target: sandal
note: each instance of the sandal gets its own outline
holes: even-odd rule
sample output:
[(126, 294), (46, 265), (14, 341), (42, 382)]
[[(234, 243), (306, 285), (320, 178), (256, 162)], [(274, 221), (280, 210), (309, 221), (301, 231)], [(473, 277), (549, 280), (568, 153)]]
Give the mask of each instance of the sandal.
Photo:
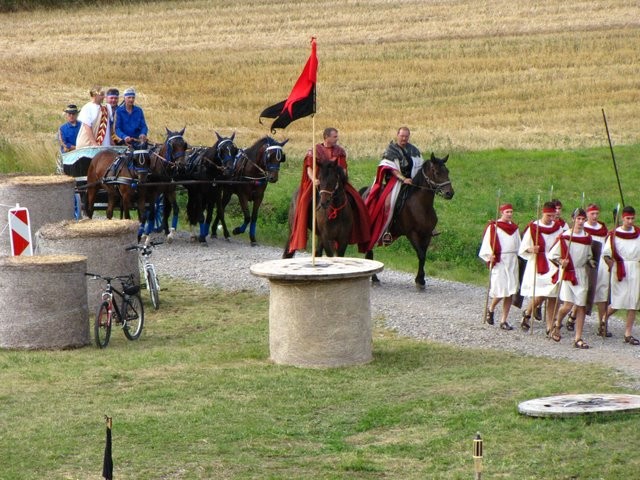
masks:
[(575, 325), (576, 317), (571, 315), (571, 313), (569, 313), (568, 317), (569, 317), (566, 324), (566, 327), (568, 331), (574, 331)]
[(485, 321), (488, 325), (494, 325), (494, 312), (490, 311), (487, 310), (486, 314)]
[(635, 346), (640, 345), (640, 340), (631, 335), (629, 336), (625, 336), (624, 338), (624, 342)]
[(586, 343), (581, 339), (581, 338), (574, 342), (574, 347), (578, 349), (588, 349), (590, 348), (588, 344)]
[(500, 329), (508, 331), (510, 331), (514, 329), (514, 327), (509, 324), (509, 323), (505, 321), (500, 323)]
[(522, 330), (524, 331), (528, 331), (530, 328), (529, 319), (530, 321), (531, 316), (529, 315), (523, 314), (522, 320), (520, 325)]
[(601, 322), (598, 329), (597, 335), (603, 337), (608, 338), (612, 337), (612, 333), (608, 331), (605, 322)]
[(541, 321), (542, 319), (542, 306), (540, 305), (534, 309), (534, 316), (535, 320)]
[(558, 326), (554, 326), (551, 331), (550, 337), (553, 341), (558, 342), (560, 342), (561, 338), (560, 330)]

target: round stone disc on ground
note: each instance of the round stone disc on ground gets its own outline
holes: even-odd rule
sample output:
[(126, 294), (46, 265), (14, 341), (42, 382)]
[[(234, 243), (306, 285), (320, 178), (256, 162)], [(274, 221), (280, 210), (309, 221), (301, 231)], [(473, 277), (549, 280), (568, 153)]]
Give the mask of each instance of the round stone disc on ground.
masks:
[(594, 413), (614, 413), (623, 411), (628, 412), (640, 411), (640, 395), (620, 394), (568, 394), (555, 396), (539, 398), (522, 402), (518, 405), (518, 411), (522, 414), (537, 417), (566, 417)]

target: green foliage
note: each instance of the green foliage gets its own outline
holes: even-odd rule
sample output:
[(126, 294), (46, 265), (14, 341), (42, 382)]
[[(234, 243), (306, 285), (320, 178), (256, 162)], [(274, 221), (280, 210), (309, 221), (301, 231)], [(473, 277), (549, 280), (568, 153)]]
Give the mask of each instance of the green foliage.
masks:
[(622, 379), (606, 369), (563, 361), (531, 358), (482, 350), (463, 349), (395, 337), (387, 331), (375, 330), (372, 363), (350, 368), (318, 370), (275, 365), (268, 360), (268, 298), (244, 293), (228, 293), (172, 281), (163, 281), (162, 306), (158, 312), (148, 309), (144, 333), (137, 342), (128, 342), (118, 330), (104, 351), (91, 346), (72, 351), (0, 351), (0, 399), (2, 403), (0, 447), (0, 476), (5, 480), (100, 478), (104, 438), (103, 415), (113, 416), (113, 453), (116, 478), (351, 479), (355, 478), (460, 479), (472, 477), (472, 439), (478, 430), (484, 437), (485, 475), (494, 478), (543, 479), (569, 478), (587, 469), (594, 474), (587, 478), (633, 478), (640, 465), (635, 454), (638, 415), (595, 416), (561, 419), (533, 419), (517, 414), (517, 403), (532, 398), (562, 393), (619, 392)]

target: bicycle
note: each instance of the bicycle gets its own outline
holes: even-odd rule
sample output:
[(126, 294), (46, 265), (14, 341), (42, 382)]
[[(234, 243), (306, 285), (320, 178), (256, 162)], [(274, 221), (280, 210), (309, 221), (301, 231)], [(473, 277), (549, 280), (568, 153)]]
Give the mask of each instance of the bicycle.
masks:
[(134, 245), (125, 248), (126, 251), (137, 250), (140, 252), (139, 262), (140, 260), (140, 267), (144, 275), (147, 290), (149, 290), (152, 304), (155, 310), (159, 309), (160, 303), (159, 295), (160, 287), (158, 278), (155, 270), (155, 266), (151, 263), (149, 258), (151, 255), (154, 247), (163, 243), (164, 242), (152, 242), (148, 244)]
[[(130, 340), (136, 340), (140, 337), (144, 324), (144, 309), (139, 292), (140, 286), (134, 284), (133, 274), (113, 277), (103, 276), (99, 274), (86, 272), (85, 275), (106, 281), (106, 285), (102, 295), (102, 301), (97, 310), (94, 325), (95, 343), (101, 349), (108, 345), (113, 324), (121, 325), (126, 338)], [(122, 291), (117, 290), (111, 283), (116, 279), (122, 284)], [(114, 294), (122, 299), (120, 306), (114, 299)]]

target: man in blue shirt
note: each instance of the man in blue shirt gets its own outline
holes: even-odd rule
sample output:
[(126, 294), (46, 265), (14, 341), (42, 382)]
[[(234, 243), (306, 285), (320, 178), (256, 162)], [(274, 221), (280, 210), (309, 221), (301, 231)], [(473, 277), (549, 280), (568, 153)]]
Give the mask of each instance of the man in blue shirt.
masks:
[(78, 110), (77, 106), (73, 104), (69, 104), (64, 111), (67, 122), (59, 127), (58, 136), (60, 147), (60, 151), (63, 153), (75, 150), (76, 146), (76, 139), (81, 126), (81, 123), (77, 121), (78, 114)]
[(148, 141), (147, 137), (148, 129), (142, 109), (135, 105), (135, 89), (129, 88), (124, 91), (124, 103), (117, 108), (115, 118), (115, 125), (116, 135), (128, 145), (135, 144), (144, 145)]

